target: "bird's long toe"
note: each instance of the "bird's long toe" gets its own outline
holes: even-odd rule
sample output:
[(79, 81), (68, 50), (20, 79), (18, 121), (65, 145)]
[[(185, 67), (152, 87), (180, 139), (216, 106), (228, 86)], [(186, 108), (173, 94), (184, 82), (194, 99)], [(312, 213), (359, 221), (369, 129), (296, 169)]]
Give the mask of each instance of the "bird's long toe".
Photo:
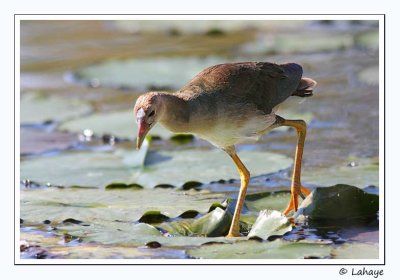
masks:
[(301, 186), (299, 191), (298, 192), (297, 188), (293, 188), (288, 206), (287, 207), (283, 212), (283, 214), (287, 216), (292, 210), (295, 212), (298, 210), (298, 196), (304, 197), (303, 199), (308, 196), (311, 192), (308, 188)]

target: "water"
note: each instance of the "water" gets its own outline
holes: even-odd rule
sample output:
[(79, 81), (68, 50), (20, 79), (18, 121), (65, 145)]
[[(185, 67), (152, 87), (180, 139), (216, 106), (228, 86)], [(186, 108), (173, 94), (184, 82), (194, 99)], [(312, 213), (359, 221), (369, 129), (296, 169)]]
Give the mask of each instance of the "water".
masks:
[[(40, 95), (42, 101), (52, 100), (51, 106), (68, 103), (72, 110), (47, 110), (46, 103), (28, 103), (39, 111), (27, 116), (21, 126), (21, 161), (45, 157), (55, 157), (83, 150), (94, 154), (114, 151), (122, 147), (127, 151), (134, 148), (133, 122), (112, 133), (95, 133), (90, 139), (82, 138), (91, 127), (83, 127), (81, 131), (60, 132), (60, 127), (69, 121), (78, 121), (88, 116), (131, 110), (137, 97), (144, 91), (159, 89), (176, 90), (192, 76), (210, 64), (235, 61), (248, 61), (297, 62), (303, 65), (305, 75), (319, 82), (313, 97), (302, 102), (295, 100), (282, 105), (278, 114), (307, 120), (309, 124), (303, 164), (304, 186), (313, 187), (342, 180), (361, 188), (373, 185), (373, 193), (379, 193), (378, 175), (379, 135), (378, 55), (377, 24), (373, 22), (322, 22), (316, 21), (252, 22), (250, 26), (242, 22), (163, 22), (162, 29), (158, 22), (70, 21), (23, 21), (21, 25), (21, 97)], [(21, 257), (46, 258), (94, 257), (105, 258), (190, 258), (189, 249), (196, 247), (187, 240), (180, 245), (164, 245), (160, 248), (144, 248), (138, 245), (122, 245), (116, 240), (112, 245), (96, 241), (100, 249), (93, 251), (93, 242), (86, 241), (84, 237), (72, 247), (60, 243), (61, 231), (54, 236), (54, 230), (32, 221), (21, 223), (21, 239), (28, 244), (21, 251)], [(379, 230), (376, 221), (354, 225), (300, 225), (292, 232), (284, 236), (282, 240), (305, 240), (324, 244), (340, 251), (322, 257), (345, 256), (353, 249), (339, 246), (359, 244), (377, 248)], [(270, 151), (293, 158), (296, 143), (294, 130), (275, 130), (256, 144), (239, 146), (238, 151)], [(252, 178), (248, 193), (286, 190), (290, 188), (291, 166), (285, 166), (282, 170)], [(177, 143), (164, 136), (151, 143), (152, 151), (196, 150), (211, 149), (209, 143), (198, 139)], [(215, 197), (235, 197), (240, 183), (236, 179), (203, 185), (200, 189)], [(26, 192), (46, 189), (45, 182), (36, 182), (27, 190), (24, 182), (21, 187), (21, 198)], [(120, 119), (102, 118), (102, 128), (117, 127)], [(374, 250), (365, 249), (363, 258), (376, 257)], [(197, 162), (198, 174), (206, 163)], [(51, 210), (62, 213), (65, 209), (61, 207)], [(79, 229), (78, 234), (85, 235), (85, 230)], [(114, 205), (121, 206), (117, 197)], [(46, 120), (41, 120), (40, 115), (46, 115)], [(24, 202), (20, 208), (24, 214)], [(51, 188), (58, 192), (63, 189)], [(126, 246), (134, 251), (129, 252)]]

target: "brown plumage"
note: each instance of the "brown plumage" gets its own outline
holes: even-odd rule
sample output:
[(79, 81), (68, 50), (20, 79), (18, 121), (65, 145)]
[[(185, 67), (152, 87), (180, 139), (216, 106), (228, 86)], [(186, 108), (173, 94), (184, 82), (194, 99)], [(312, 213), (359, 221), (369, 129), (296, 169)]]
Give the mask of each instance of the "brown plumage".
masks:
[(302, 78), (302, 66), (292, 63), (279, 65), (266, 62), (245, 62), (241, 63), (229, 63), (212, 66), (202, 71), (176, 93), (170, 93), (150, 92), (139, 97), (134, 108), (134, 112), (137, 119), (139, 128), (138, 137), (138, 149), (147, 133), (157, 121), (175, 133), (193, 133), (226, 151), (231, 156), (238, 168), (242, 179), (242, 184), (238, 203), (229, 235), (237, 237), (240, 212), (248, 182), (249, 173), (237, 156), (234, 145), (258, 139), (263, 134), (275, 127), (286, 125), (297, 128), (299, 137), (298, 149), (296, 152), (295, 173), (293, 178), (291, 203), (285, 211), (286, 214), (292, 209), (297, 210), (297, 194), (302, 195), (301, 191), (308, 192), (305, 188), (301, 189), (300, 178), (300, 169), (302, 150), (305, 134), (305, 125), (303, 121), (291, 121), (285, 120), (275, 114), (279, 105), (291, 96), (307, 97), (311, 95), (316, 82), (308, 78)]

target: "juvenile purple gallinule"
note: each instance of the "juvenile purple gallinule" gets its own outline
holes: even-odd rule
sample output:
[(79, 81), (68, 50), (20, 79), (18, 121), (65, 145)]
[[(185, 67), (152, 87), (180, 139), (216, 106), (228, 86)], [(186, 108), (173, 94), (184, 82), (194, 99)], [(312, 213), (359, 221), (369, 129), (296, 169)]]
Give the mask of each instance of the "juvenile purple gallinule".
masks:
[(306, 133), (306, 123), (302, 120), (287, 120), (275, 114), (280, 104), (291, 96), (310, 97), (317, 82), (309, 78), (302, 78), (303, 69), (300, 65), (293, 63), (284, 64), (280, 65), (266, 62), (244, 62), (220, 64), (210, 67), (202, 71), (180, 90), (174, 93), (150, 92), (139, 97), (135, 103), (134, 112), (138, 124), (137, 147), (139, 149), (147, 133), (158, 122), (165, 127), (175, 133), (192, 133), (222, 149), (232, 158), (238, 169), (241, 180), (241, 185), (231, 227), (227, 236), (239, 236), (239, 219), (250, 177), (250, 174), (236, 153), (235, 144), (258, 140), (260, 136), (274, 128), (282, 126), (289, 126), (296, 129), (298, 138), (295, 156), (291, 190), (291, 198), (287, 207), (283, 212), (285, 215), (298, 209), (298, 195), (303, 198), (311, 192), (300, 184), (300, 179), (302, 156)]

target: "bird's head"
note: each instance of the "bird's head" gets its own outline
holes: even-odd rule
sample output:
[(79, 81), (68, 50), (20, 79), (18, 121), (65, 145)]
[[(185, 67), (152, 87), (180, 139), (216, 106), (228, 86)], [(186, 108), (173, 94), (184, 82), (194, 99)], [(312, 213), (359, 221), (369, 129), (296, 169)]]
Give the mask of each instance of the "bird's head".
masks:
[(150, 130), (158, 121), (161, 114), (161, 110), (162, 104), (160, 100), (160, 93), (153, 92), (149, 92), (140, 96), (137, 100), (134, 109), (134, 114), (137, 122), (138, 128), (137, 140), (137, 144), (136, 148), (139, 150), (145, 138), (145, 137)]

